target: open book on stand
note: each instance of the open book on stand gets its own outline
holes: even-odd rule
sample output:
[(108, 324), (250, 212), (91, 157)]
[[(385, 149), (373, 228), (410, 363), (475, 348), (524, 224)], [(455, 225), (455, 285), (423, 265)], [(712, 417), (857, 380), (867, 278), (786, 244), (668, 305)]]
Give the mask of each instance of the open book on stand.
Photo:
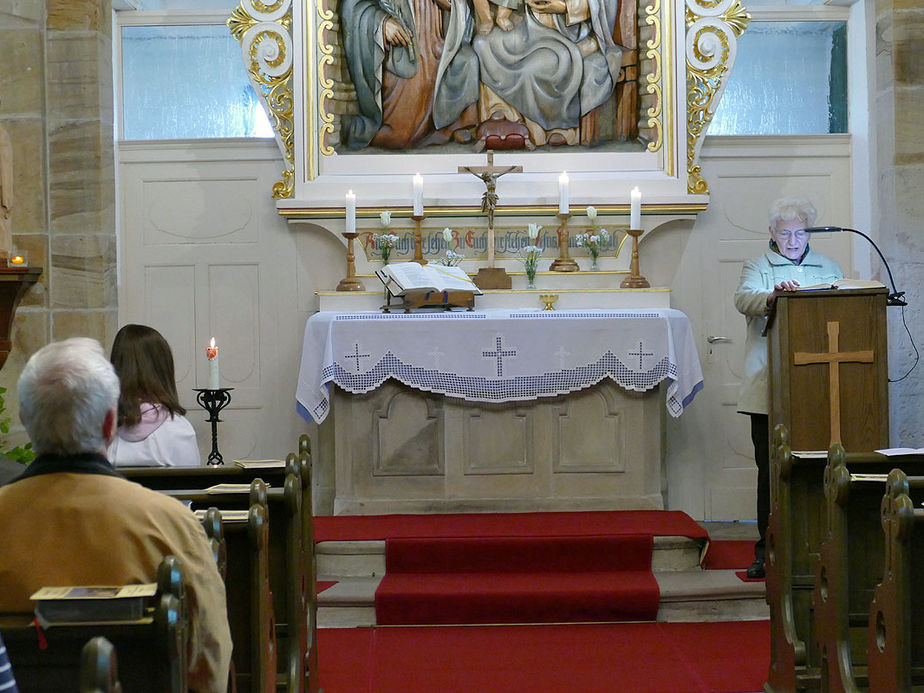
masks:
[(421, 265), (415, 262), (386, 265), (381, 269), (375, 272), (393, 296), (403, 296), (410, 292), (426, 292), (467, 291), (476, 294), (482, 294), (481, 290), (477, 287), (465, 271), (457, 266), (431, 265)]
[(415, 262), (386, 265), (375, 273), (386, 287), (388, 302), (384, 307), (384, 312), (389, 312), (391, 296), (403, 298), (403, 307), (407, 313), (413, 308), (425, 308), (440, 307), (448, 310), (453, 307), (463, 307), (474, 310), (474, 296), (483, 294), (465, 271), (457, 266), (433, 265), (421, 265)]
[(30, 599), (35, 602), (34, 611), (40, 624), (71, 623), (102, 621), (134, 621), (143, 617), (150, 599), (155, 596), (157, 587), (156, 583), (144, 583), (119, 586), (67, 586), (43, 587), (31, 595)]
[(831, 283), (819, 284), (797, 287), (797, 291), (825, 290), (830, 289), (863, 289), (884, 288), (883, 284), (876, 280), (870, 280), (843, 278)]

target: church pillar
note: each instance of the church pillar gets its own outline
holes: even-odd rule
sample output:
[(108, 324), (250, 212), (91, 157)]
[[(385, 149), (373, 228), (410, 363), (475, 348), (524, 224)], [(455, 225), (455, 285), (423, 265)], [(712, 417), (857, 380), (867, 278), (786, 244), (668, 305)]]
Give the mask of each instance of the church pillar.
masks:
[[(880, 227), (884, 250), (899, 289), (907, 292), (906, 320), (910, 326), (919, 325), (924, 312), (924, 284), (920, 279), (920, 269), (924, 261), (924, 168), (924, 51), (920, 39), (924, 26), (924, 17), (919, 0), (879, 0), (877, 4), (876, 51), (878, 143)], [(921, 432), (921, 393), (924, 389), (924, 371), (919, 367), (908, 379), (891, 385), (892, 438), (907, 446), (924, 444)], [(913, 355), (897, 309), (890, 309), (891, 377), (903, 375), (911, 366)]]
[(17, 423), (15, 384), (27, 357), (49, 341), (75, 336), (94, 336), (108, 349), (117, 327), (115, 197), (112, 77), (111, 10), (110, 0), (37, 0), (30, 2), (0, 0), (0, 119), (9, 133), (13, 145), (15, 206), (12, 213), (13, 243), (26, 253), (29, 264), (45, 268), (42, 277), (21, 301), (12, 332), (13, 350), (0, 375), (0, 385), (11, 390), (5, 401), (13, 421)]

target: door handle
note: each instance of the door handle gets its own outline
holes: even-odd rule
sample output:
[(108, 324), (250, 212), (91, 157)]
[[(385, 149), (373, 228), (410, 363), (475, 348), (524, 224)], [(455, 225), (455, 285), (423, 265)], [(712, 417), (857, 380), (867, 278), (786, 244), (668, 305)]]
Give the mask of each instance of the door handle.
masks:
[(707, 337), (707, 341), (709, 344), (720, 343), (731, 343), (732, 339), (728, 337), (722, 336), (713, 336), (711, 335)]

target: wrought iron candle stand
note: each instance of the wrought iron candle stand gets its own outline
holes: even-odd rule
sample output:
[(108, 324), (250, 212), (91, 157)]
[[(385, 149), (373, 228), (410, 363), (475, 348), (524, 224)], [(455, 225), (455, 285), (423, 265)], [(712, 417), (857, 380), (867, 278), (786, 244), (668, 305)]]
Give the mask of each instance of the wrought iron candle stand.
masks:
[(197, 394), (197, 403), (210, 414), (207, 422), (211, 423), (212, 439), (212, 448), (207, 460), (207, 466), (223, 466), (223, 458), (218, 449), (217, 425), (220, 421), (219, 414), (231, 401), (230, 391), (235, 388), (221, 388), (217, 389), (193, 389)]

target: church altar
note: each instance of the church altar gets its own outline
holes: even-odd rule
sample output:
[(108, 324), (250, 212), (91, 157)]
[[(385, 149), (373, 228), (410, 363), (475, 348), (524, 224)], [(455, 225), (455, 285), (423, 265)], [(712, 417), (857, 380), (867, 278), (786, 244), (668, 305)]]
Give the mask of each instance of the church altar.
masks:
[(702, 372), (689, 321), (682, 312), (668, 308), (549, 311), (525, 309), (399, 313), (326, 311), (314, 314), (306, 325), (297, 391), (299, 413), (320, 424), (317, 466), (319, 512), (350, 513), (599, 508), (663, 508), (663, 412), (679, 417), (702, 386)]

